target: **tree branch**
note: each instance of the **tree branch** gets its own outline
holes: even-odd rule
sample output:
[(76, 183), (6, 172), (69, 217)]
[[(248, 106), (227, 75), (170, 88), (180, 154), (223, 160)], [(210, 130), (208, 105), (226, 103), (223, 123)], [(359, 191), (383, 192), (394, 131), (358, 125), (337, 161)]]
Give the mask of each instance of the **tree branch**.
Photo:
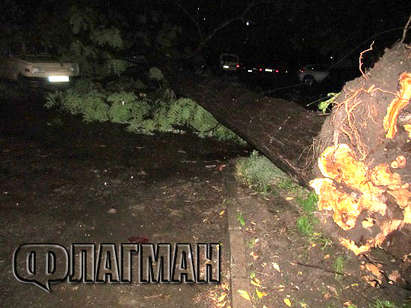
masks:
[(232, 23), (238, 21), (244, 21), (244, 18), (249, 11), (255, 7), (262, 4), (264, 4), (267, 2), (260, 2), (252, 1), (240, 15), (227, 20), (215, 28), (201, 41), (199, 47), (201, 46), (201, 48), (205, 46), (207, 42), (211, 40), (217, 33)]
[(202, 34), (201, 28), (197, 20), (188, 12), (186, 8), (184, 8), (180, 2), (175, 2), (178, 7), (186, 14), (195, 25), (199, 34), (200, 38), (200, 42), (198, 46), (192, 54), (185, 58), (191, 58), (204, 48), (209, 41), (220, 31), (236, 21), (244, 21), (245, 16), (249, 13), (249, 11), (256, 7), (260, 5), (269, 4), (273, 3), (273, 0), (268, 0), (260, 1), (254, 0), (246, 7), (242, 13), (235, 17), (229, 19), (223, 22), (212, 30), (208, 35), (204, 37), (203, 32)]
[(410, 15), (408, 20), (403, 30), (403, 34), (402, 36), (401, 43), (405, 43), (404, 42), (408, 29), (410, 25), (411, 19), (411, 15)]
[(182, 11), (191, 21), (195, 26), (196, 26), (198, 35), (201, 42), (203, 39), (203, 34), (200, 25), (196, 19), (194, 17), (180, 2), (181, 1), (176, 1), (175, 3)]

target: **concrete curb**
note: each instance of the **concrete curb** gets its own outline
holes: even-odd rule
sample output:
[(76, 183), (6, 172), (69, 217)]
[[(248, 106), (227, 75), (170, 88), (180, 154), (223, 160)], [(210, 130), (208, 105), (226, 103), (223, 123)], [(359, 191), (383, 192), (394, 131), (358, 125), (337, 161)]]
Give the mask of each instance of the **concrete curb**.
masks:
[(246, 244), (244, 239), (244, 235), (239, 222), (237, 218), (240, 211), (240, 205), (236, 198), (237, 191), (236, 190), (236, 183), (232, 176), (227, 174), (225, 184), (226, 191), (231, 201), (227, 205), (227, 214), (230, 251), (230, 283), (232, 308), (246, 308), (250, 307), (251, 302), (240, 296), (238, 290), (248, 291), (249, 295), (251, 290), (246, 269), (247, 267), (246, 250)]

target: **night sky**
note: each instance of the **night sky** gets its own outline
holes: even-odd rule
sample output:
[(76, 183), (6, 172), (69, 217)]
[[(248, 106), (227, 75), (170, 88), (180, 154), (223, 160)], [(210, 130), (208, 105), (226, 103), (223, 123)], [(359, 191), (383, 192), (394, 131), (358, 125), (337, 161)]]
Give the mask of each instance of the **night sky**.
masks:
[(141, 48), (143, 54), (151, 51), (137, 42), (136, 33), (146, 30), (154, 36), (158, 20), (168, 23), (170, 27), (176, 25), (180, 27), (179, 38), (174, 44), (178, 50), (196, 49), (200, 44), (202, 53), (206, 56), (215, 56), (222, 52), (231, 52), (239, 54), (243, 61), (266, 62), (279, 60), (291, 63), (311, 62), (326, 63), (336, 62), (342, 58), (358, 57), (359, 52), (367, 48), (375, 40), (374, 49), (377, 56), (382, 50), (401, 38), (403, 28), (411, 12), (411, 2), (398, 0), (390, 1), (375, 0), (369, 1), (354, 0), (336, 1), (325, 0), (309, 1), (304, 0), (288, 1), (257, 0), (253, 1), (229, 0), (168, 1), (164, 0), (136, 1), (114, 0), (98, 1), (17, 1), (5, 0), (0, 5), (0, 11), (6, 12), (0, 16), (0, 29), (3, 34), (0, 48), (4, 49), (19, 40), (30, 42), (36, 40), (36, 44), (52, 46), (58, 44), (65, 29), (57, 30), (61, 25), (70, 22), (69, 10), (74, 6), (82, 10), (92, 9), (105, 16), (101, 20), (105, 27), (112, 26), (119, 28), (128, 48)]

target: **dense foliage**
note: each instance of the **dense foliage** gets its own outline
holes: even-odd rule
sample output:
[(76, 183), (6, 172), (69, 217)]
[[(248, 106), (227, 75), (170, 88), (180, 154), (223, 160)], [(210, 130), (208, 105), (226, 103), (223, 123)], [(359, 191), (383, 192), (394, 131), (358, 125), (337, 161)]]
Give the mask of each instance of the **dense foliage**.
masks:
[(152, 134), (156, 132), (183, 133), (188, 129), (201, 137), (214, 137), (220, 140), (246, 143), (230, 130), (218, 123), (212, 115), (199, 105), (190, 99), (186, 98), (177, 99), (171, 89), (159, 89), (149, 92), (137, 88), (144, 84), (140, 81), (135, 81), (128, 79), (123, 82), (113, 82), (104, 87), (100, 84), (89, 79), (81, 79), (76, 81), (72, 87), (65, 90), (56, 91), (48, 94), (46, 108), (57, 107), (74, 115), (81, 115), (85, 121), (109, 121), (126, 125), (127, 131), (146, 134)]

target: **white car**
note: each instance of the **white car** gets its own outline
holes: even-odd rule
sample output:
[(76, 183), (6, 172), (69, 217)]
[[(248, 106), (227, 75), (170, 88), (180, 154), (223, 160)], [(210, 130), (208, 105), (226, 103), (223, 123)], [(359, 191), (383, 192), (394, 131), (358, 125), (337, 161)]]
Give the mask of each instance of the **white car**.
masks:
[(79, 75), (79, 67), (77, 63), (60, 62), (55, 58), (48, 55), (22, 55), (20, 56), (9, 56), (0, 58), (0, 78), (18, 81), (38, 81), (48, 83), (68, 83), (71, 78)]
[(305, 66), (299, 70), (298, 75), (299, 80), (304, 83), (311, 86), (312, 85), (316, 82), (316, 83), (320, 83), (329, 76), (329, 70), (320, 65), (313, 64), (305, 65)]
[(220, 62), (220, 68), (224, 71), (229, 71), (234, 72), (239, 70), (240, 68), (240, 60), (238, 55), (226, 53), (222, 53), (219, 58)]

